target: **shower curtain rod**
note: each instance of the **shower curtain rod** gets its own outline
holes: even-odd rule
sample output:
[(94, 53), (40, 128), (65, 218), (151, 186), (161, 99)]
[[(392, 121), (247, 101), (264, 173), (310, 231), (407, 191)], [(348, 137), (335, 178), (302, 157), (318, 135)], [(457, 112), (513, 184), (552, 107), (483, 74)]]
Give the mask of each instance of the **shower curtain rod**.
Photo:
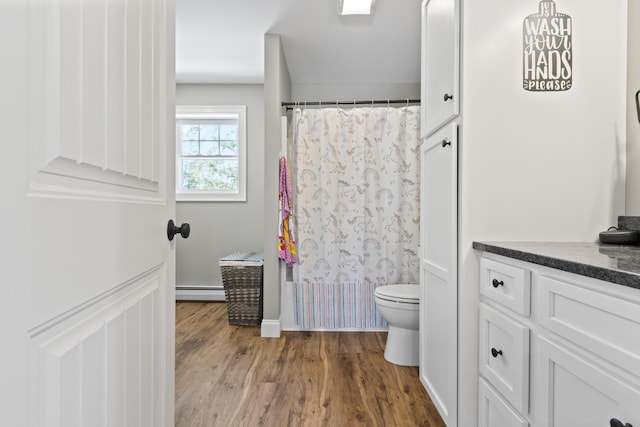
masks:
[(386, 104), (388, 105), (393, 104), (405, 104), (407, 105), (420, 103), (420, 99), (401, 99), (397, 100), (364, 100), (342, 101), (315, 101), (309, 102), (305, 101), (287, 102), (282, 102), (282, 107), (285, 107), (290, 110), (296, 107), (321, 106), (328, 106), (326, 107), (342, 105), (363, 105)]

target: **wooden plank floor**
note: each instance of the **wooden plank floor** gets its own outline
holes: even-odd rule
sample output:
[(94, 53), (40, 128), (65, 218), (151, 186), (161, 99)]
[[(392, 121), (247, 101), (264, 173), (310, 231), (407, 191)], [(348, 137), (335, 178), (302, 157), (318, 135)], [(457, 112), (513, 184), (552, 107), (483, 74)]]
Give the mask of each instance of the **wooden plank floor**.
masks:
[(229, 326), (225, 303), (177, 302), (176, 307), (176, 426), (353, 426), (445, 426), (420, 382), (417, 368), (397, 366), (387, 362), (383, 356), (386, 333), (360, 332), (283, 332), (281, 338), (260, 338), (260, 327)]

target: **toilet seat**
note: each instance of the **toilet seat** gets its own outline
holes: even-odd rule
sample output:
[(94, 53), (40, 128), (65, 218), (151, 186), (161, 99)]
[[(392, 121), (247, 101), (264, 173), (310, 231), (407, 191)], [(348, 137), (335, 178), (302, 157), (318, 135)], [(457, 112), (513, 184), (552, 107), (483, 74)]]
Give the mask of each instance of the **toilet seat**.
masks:
[(385, 285), (376, 288), (374, 293), (377, 298), (388, 301), (407, 304), (419, 304), (419, 285), (411, 284), (400, 284), (396, 285)]

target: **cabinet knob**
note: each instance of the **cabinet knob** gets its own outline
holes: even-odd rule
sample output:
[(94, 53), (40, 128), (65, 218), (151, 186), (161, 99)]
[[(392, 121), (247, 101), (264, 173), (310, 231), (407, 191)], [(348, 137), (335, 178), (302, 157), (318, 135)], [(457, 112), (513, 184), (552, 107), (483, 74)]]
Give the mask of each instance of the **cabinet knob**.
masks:
[(443, 98), (445, 102), (449, 100), (452, 100), (453, 99), (453, 95), (452, 95), (445, 93)]
[(500, 286), (504, 286), (504, 282), (500, 280), (499, 282), (497, 279), (493, 279), (492, 284), (492, 285), (494, 288), (498, 288)]
[(451, 141), (450, 140), (445, 138), (446, 139), (442, 140), (442, 144), (441, 142), (443, 148), (447, 146), (447, 145), (451, 145)]
[(610, 421), (610, 427), (633, 427), (631, 424), (627, 423), (623, 424), (622, 422), (615, 418), (612, 418)]
[(502, 350), (498, 350), (495, 348), (491, 348), (491, 353), (494, 358), (497, 358), (498, 355), (502, 355), (503, 354)]

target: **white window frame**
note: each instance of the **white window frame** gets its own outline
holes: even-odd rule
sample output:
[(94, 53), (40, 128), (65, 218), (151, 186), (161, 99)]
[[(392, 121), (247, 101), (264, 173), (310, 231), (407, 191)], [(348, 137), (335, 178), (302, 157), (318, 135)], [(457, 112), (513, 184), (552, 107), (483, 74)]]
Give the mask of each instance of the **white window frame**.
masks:
[(181, 188), (181, 152), (179, 132), (180, 127), (176, 126), (176, 201), (235, 202), (246, 202), (247, 175), (246, 164), (246, 105), (231, 105), (229, 106), (176, 106), (176, 122), (186, 119), (191, 120), (206, 120), (219, 118), (238, 117), (238, 189), (233, 191), (225, 190), (186, 190)]

